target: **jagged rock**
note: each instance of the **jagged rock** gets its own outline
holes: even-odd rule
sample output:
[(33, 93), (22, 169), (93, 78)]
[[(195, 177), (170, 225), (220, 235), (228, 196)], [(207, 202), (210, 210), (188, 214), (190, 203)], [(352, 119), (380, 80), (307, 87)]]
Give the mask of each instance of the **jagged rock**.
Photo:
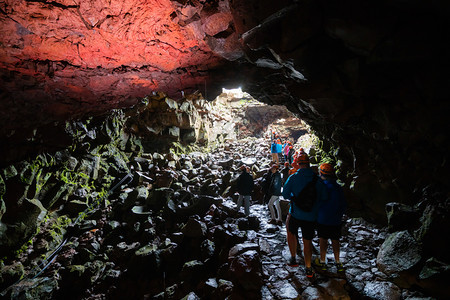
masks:
[(24, 280), (13, 286), (3, 294), (2, 294), (5, 298), (14, 299), (34, 300), (35, 299), (45, 299), (50, 298), (52, 294), (58, 287), (58, 283), (56, 278), (40, 277), (41, 278), (29, 279)]
[(387, 203), (386, 206), (386, 211), (388, 222), (388, 227), (390, 232), (406, 230), (413, 230), (419, 228), (419, 223), (418, 221), (419, 217), (419, 213), (418, 209), (415, 209), (410, 206), (399, 203)]
[(219, 161), (218, 160), (217, 164), (222, 167), (226, 170), (230, 170), (230, 169), (233, 165), (234, 159), (232, 158), (228, 158), (230, 159)]
[(186, 236), (192, 238), (202, 238), (206, 236), (207, 228), (205, 223), (201, 221), (197, 220), (193, 218), (189, 218), (188, 222), (186, 223), (182, 229), (182, 233)]
[(16, 262), (11, 265), (3, 266), (4, 265), (1, 266), (0, 275), (0, 290), (2, 291), (7, 287), (11, 285), (20, 279), (21, 279), (24, 274), (24, 268), (21, 262)]
[(182, 300), (199, 300), (202, 299), (193, 292), (190, 292), (189, 294), (182, 298)]
[[(128, 275), (133, 278), (137, 278), (146, 277), (153, 278), (158, 276), (162, 273), (161, 267), (160, 252), (157, 246), (152, 244), (150, 244), (136, 250), (130, 259), (128, 269)], [(150, 273), (149, 270), (153, 270)]]
[(401, 299), (401, 295), (400, 290), (397, 286), (389, 282), (370, 282), (365, 285), (364, 291), (364, 295), (373, 299), (379, 300), (388, 299), (398, 300)]
[(443, 247), (438, 245), (442, 236), (450, 236), (450, 219), (447, 217), (450, 213), (450, 201), (442, 201), (439, 205), (427, 205), (420, 219), (421, 227), (414, 232), (414, 237), (423, 244), (423, 250), (428, 257), (434, 257), (447, 263), (450, 263), (450, 259), (447, 253)]
[(173, 171), (169, 170), (164, 170), (164, 171), (157, 174), (156, 173), (155, 187), (159, 188), (163, 188), (163, 187), (167, 188), (171, 187), (172, 184), (174, 180), (176, 180), (178, 177), (177, 173)]
[(227, 258), (231, 261), (237, 256), (245, 252), (250, 250), (254, 250), (259, 252), (259, 245), (255, 243), (245, 242), (247, 243), (238, 244), (232, 247), (229, 252), (229, 257)]
[(261, 264), (260, 257), (257, 251), (253, 250), (250, 250), (240, 254), (233, 259), (230, 264), (230, 273), (233, 279), (233, 282), (241, 286), (246, 290), (260, 290), (262, 283), (262, 268)]
[(206, 276), (205, 271), (205, 266), (202, 262), (197, 260), (192, 260), (194, 261), (189, 261), (184, 264), (180, 273), (180, 278), (184, 281), (190, 282), (194, 282), (197, 281)]
[(218, 285), (217, 289), (214, 293), (215, 296), (220, 299), (225, 299), (233, 292), (234, 284), (230, 281), (223, 279), (219, 279), (218, 281)]
[[(282, 281), (275, 283), (273, 287), (274, 295), (280, 299), (298, 299), (300, 296), (298, 292), (294, 286), (290, 283), (287, 281)], [(308, 299), (304, 292), (302, 295), (302, 299)]]
[(377, 256), (377, 267), (383, 272), (389, 275), (397, 275), (396, 282), (408, 287), (410, 285), (414, 282), (409, 282), (413, 276), (409, 275), (405, 272), (410, 270), (419, 263), (422, 258), (421, 253), (421, 247), (413, 237), (406, 231), (400, 231), (402, 232), (397, 232), (390, 235), (381, 246)]
[(443, 289), (440, 287), (446, 286), (450, 279), (450, 267), (449, 265), (434, 258), (429, 258), (425, 263), (422, 269), (419, 274), (418, 279), (417, 285), (423, 289), (430, 292), (430, 294), (437, 298), (442, 299), (450, 297), (450, 291), (447, 289)]
[(158, 189), (153, 189), (150, 193), (149, 197), (147, 199), (146, 204), (153, 209), (158, 210), (162, 208), (166, 205), (173, 194), (174, 193), (173, 189), (167, 188), (156, 188)]
[(216, 246), (214, 242), (208, 239), (206, 240), (204, 240), (201, 244), (201, 257), (203, 261), (204, 261), (209, 258), (213, 257), (216, 251)]

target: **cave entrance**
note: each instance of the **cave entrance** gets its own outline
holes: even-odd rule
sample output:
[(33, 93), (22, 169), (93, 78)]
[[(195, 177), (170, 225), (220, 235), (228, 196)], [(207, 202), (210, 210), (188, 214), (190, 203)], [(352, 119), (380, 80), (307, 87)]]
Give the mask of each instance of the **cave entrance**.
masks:
[(222, 93), (213, 100), (213, 108), (217, 108), (224, 107), (228, 109), (233, 118), (235, 125), (236, 137), (240, 139), (248, 137), (263, 137), (270, 138), (272, 131), (278, 133), (283, 141), (290, 140), (293, 144), (302, 143), (301, 147), (311, 147), (313, 142), (318, 139), (313, 134), (309, 133), (309, 128), (307, 124), (292, 113), (285, 106), (275, 105), (270, 105), (260, 102), (239, 87), (231, 89), (222, 88)]

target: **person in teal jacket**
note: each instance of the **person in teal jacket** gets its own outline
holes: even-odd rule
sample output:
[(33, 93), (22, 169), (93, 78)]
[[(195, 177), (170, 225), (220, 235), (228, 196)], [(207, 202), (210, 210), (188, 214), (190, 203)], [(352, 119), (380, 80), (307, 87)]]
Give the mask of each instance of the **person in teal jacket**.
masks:
[[(315, 234), (315, 224), (318, 215), (319, 203), (326, 200), (327, 196), (326, 188), (324, 184), (321, 180), (317, 180), (316, 184), (317, 198), (314, 204), (312, 211), (308, 212), (302, 210), (291, 201), (289, 214), (288, 214), (286, 223), (287, 233), (287, 240), (291, 256), (288, 266), (298, 266), (296, 259), (296, 255), (298, 240), (298, 229), (301, 228), (303, 245), (304, 258), (305, 262), (306, 274), (308, 278), (314, 278), (314, 272), (311, 266), (313, 244), (312, 246), (312, 240)], [(282, 194), (284, 199), (291, 199), (294, 195), (298, 195), (307, 184), (313, 180), (314, 176), (318, 176), (313, 171), (309, 163), (309, 158), (307, 154), (303, 153), (297, 157), (297, 162), (299, 165), (299, 170), (288, 178), (284, 185)]]
[(322, 270), (327, 270), (326, 258), (326, 254), (328, 246), (328, 239), (330, 239), (335, 260), (335, 265), (338, 272), (344, 272), (344, 268), (340, 260), (340, 243), (342, 220), (344, 214), (347, 206), (342, 188), (336, 181), (333, 165), (326, 163), (320, 165), (319, 170), (319, 174), (326, 187), (328, 196), (325, 201), (321, 201), (319, 204), (317, 225), (320, 249), (320, 258), (316, 258), (313, 262), (314, 265)]

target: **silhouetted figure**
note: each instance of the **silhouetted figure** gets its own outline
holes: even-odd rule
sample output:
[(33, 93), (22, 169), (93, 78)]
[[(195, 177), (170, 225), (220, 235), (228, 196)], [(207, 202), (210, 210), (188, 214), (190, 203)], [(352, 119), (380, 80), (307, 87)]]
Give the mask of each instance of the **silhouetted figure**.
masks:
[[(317, 180), (315, 186), (317, 193), (317, 198), (311, 211), (305, 211), (301, 209), (291, 200), (289, 213), (286, 221), (287, 233), (287, 239), (291, 257), (288, 266), (298, 266), (296, 259), (296, 255), (298, 240), (298, 229), (301, 228), (303, 245), (303, 249), (307, 278), (314, 278), (314, 272), (311, 266), (312, 254), (313, 247), (312, 242), (315, 232), (315, 224), (317, 217), (319, 202), (326, 200), (327, 195), (325, 186), (321, 180)], [(285, 199), (291, 199), (295, 196), (298, 196), (310, 181), (311, 182), (316, 175), (310, 166), (308, 156), (305, 154), (300, 154), (297, 158), (299, 169), (296, 173), (290, 176), (284, 185), (282, 194)]]
[(278, 171), (279, 165), (275, 164), (271, 167), (270, 172), (272, 173), (271, 180), (268, 192), (270, 196), (268, 206), (270, 213), (271, 217), (270, 224), (277, 224), (281, 225), (281, 209), (279, 199), (281, 195), (282, 181), (281, 175)]
[(237, 211), (239, 211), (241, 206), (242, 206), (242, 202), (244, 202), (244, 208), (245, 214), (247, 217), (250, 213), (249, 209), (250, 207), (251, 195), (254, 187), (254, 183), (253, 178), (249, 173), (249, 168), (244, 165), (240, 167), (241, 172), (242, 172), (237, 181), (237, 190), (239, 194), (239, 197), (237, 203)]
[(326, 187), (328, 197), (323, 201), (319, 202), (317, 225), (320, 249), (320, 258), (316, 258), (313, 262), (314, 265), (322, 270), (327, 270), (326, 258), (326, 254), (328, 246), (328, 239), (331, 239), (331, 243), (335, 261), (337, 272), (343, 272), (344, 268), (340, 260), (340, 243), (342, 220), (344, 214), (347, 206), (342, 188), (336, 181), (334, 168), (331, 164), (325, 163), (320, 165), (319, 170), (319, 175)]

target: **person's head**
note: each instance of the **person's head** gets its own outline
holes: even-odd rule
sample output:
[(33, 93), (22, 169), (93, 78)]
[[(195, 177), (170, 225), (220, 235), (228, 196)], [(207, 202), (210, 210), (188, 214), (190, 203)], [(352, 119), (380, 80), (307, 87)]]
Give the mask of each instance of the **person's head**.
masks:
[(334, 178), (335, 176), (335, 171), (332, 165), (328, 163), (324, 163), (319, 166), (319, 175), (324, 177), (327, 178)]
[(299, 154), (296, 159), (297, 162), (300, 168), (308, 168), (310, 165), (309, 158), (307, 154), (305, 153), (299, 153)]
[(285, 162), (284, 165), (285, 167), (289, 167), (289, 162)]
[(271, 168), (271, 172), (273, 173), (277, 172), (278, 168), (279, 168), (278, 163), (277, 165), (276, 163), (272, 165)]
[(300, 155), (301, 153), (306, 154), (306, 151), (305, 153), (304, 148), (300, 148), (299, 151)]
[(242, 165), (239, 170), (242, 172), (246, 171), (247, 170), (247, 166), (246, 165)]

